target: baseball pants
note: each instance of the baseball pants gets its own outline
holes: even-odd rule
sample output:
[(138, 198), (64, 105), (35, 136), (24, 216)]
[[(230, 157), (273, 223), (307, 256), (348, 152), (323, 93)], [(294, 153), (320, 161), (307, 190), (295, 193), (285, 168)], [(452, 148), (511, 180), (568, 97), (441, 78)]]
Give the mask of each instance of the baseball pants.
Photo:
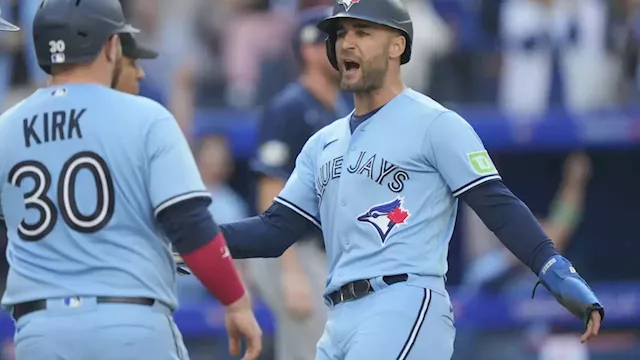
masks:
[(382, 288), (360, 299), (335, 305), (330, 311), (325, 329), (317, 347), (316, 360), (450, 360), (453, 354), (455, 332), (453, 314), (450, 300), (447, 293), (404, 283), (396, 283)]
[(249, 270), (252, 281), (263, 299), (273, 313), (276, 320), (275, 349), (275, 360), (313, 360), (315, 356), (316, 344), (323, 331), (327, 315), (327, 307), (323, 300), (322, 294), (325, 286), (327, 272), (325, 252), (312, 240), (296, 242), (298, 255), (305, 272), (309, 278), (314, 304), (314, 311), (310, 317), (303, 319), (297, 318), (289, 313), (285, 307), (280, 277), (281, 273), (279, 259), (249, 259)]
[(97, 304), (95, 297), (82, 297), (65, 304), (64, 299), (50, 299), (47, 303), (47, 309), (26, 314), (17, 320), (14, 338), (15, 342), (16, 360), (138, 360), (143, 359), (166, 360), (185, 360), (189, 359), (182, 337), (173, 320), (170, 310), (162, 305), (147, 306), (131, 304)]

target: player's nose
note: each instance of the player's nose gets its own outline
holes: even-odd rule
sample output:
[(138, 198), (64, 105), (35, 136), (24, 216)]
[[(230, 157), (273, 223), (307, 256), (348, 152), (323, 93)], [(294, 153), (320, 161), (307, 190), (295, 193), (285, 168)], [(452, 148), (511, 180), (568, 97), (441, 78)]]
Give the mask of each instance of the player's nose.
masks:
[(138, 64), (137, 67), (138, 76), (138, 80), (143, 80), (146, 76), (146, 74), (143, 68)]

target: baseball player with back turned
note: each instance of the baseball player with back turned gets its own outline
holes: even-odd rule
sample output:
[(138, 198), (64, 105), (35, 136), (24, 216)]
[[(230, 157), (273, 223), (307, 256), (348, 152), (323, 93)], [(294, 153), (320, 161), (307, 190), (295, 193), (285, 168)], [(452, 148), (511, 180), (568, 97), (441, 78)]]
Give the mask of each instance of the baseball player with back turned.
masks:
[(175, 291), (175, 265), (170, 246), (175, 246), (190, 269), (226, 308), (226, 323), (230, 339), (230, 350), (235, 355), (239, 353), (241, 335), (247, 339), (246, 359), (257, 359), (261, 349), (261, 334), (244, 287), (234, 267), (223, 237), (207, 210), (211, 199), (202, 182), (189, 148), (173, 116), (160, 105), (148, 99), (112, 90), (122, 70), (122, 46), (119, 35), (126, 37), (138, 31), (126, 23), (118, 0), (45, 0), (39, 8), (33, 23), (35, 50), (41, 68), (52, 76), (51, 86), (39, 90), (0, 116), (0, 217), (6, 224), (9, 240), (7, 256), (10, 267), (2, 305), (11, 312), (16, 324), (15, 341), (17, 359), (113, 360), (142, 359), (175, 360), (189, 358), (181, 336), (172, 318), (177, 303)]
[(459, 200), (465, 201), (508, 248), (535, 273), (561, 304), (586, 324), (585, 341), (598, 333), (604, 310), (596, 296), (567, 260), (559, 254), (530, 211), (503, 183), (480, 139), (465, 120), (428, 97), (405, 87), (401, 79), (400, 66), (411, 59), (412, 21), (400, 0), (341, 0), (335, 5), (333, 15), (320, 23), (319, 28), (328, 34), (326, 55), (341, 74), (341, 88), (354, 93), (355, 112), (327, 126), (310, 138), (297, 158), (296, 168), (272, 206), (262, 215), (233, 224), (221, 225), (233, 257), (277, 257), (312, 226), (322, 230), (329, 263), (329, 271), (325, 295), (330, 311), (324, 333), (317, 345), (316, 360), (409, 359), (446, 360), (452, 357), (455, 333), (452, 308), (445, 286), (448, 244), (452, 234)]

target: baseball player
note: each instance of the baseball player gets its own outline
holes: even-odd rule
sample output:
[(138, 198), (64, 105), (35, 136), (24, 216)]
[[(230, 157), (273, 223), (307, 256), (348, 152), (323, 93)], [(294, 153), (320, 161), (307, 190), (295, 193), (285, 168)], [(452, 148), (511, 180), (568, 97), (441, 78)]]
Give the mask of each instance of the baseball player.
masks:
[(176, 306), (174, 261), (170, 250), (173, 243), (191, 270), (226, 308), (226, 320), (232, 356), (239, 353), (240, 335), (247, 339), (246, 359), (256, 359), (261, 349), (261, 334), (244, 287), (234, 267), (223, 237), (206, 209), (211, 200), (203, 185), (188, 146), (175, 120), (167, 110), (151, 100), (110, 89), (121, 72), (122, 50), (120, 37), (138, 31), (126, 23), (118, 0), (46, 0), (39, 7), (33, 23), (35, 49), (41, 69), (52, 76), (52, 86), (39, 90), (0, 116), (0, 215), (6, 224), (9, 240), (7, 255), (10, 267), (2, 305), (11, 312), (16, 324), (15, 342), (17, 359), (115, 360), (138, 359), (188, 359), (188, 355), (171, 315)]
[(148, 48), (143, 45), (131, 34), (125, 34), (120, 37), (122, 48), (122, 53), (123, 57), (121, 70), (118, 77), (115, 81), (113, 88), (129, 94), (138, 95), (140, 88), (140, 81), (145, 78), (145, 73), (142, 67), (138, 64), (137, 60), (142, 59), (154, 59), (158, 57), (158, 53), (154, 50)]
[[(301, 12), (293, 38), (293, 48), (301, 70), (298, 80), (290, 84), (267, 105), (262, 117), (258, 135), (259, 141), (258, 154), (251, 167), (259, 173), (258, 188), (258, 206), (261, 212), (266, 210), (284, 186), (295, 165), (295, 158), (309, 138), (324, 126), (349, 113), (353, 108), (351, 97), (340, 91), (338, 73), (327, 60), (325, 53), (324, 35), (317, 27), (318, 23), (331, 14), (332, 8), (323, 6), (309, 9)], [(248, 263), (249, 273), (261, 296), (275, 315), (277, 328), (275, 336), (276, 360), (302, 360), (314, 358), (316, 344), (322, 333), (326, 319), (327, 308), (321, 299), (327, 272), (326, 261), (321, 238), (316, 231), (304, 236), (284, 253), (280, 259), (254, 259)]]
[(324, 333), (317, 345), (317, 360), (404, 359), (444, 360), (452, 357), (455, 332), (453, 311), (445, 286), (448, 244), (453, 230), (459, 200), (465, 201), (508, 248), (535, 273), (559, 302), (587, 325), (583, 342), (598, 334), (604, 311), (597, 297), (568, 261), (560, 255), (527, 207), (507, 189), (477, 134), (465, 120), (428, 97), (404, 87), (399, 68), (411, 58), (412, 21), (400, 0), (341, 0), (335, 5), (333, 15), (320, 23), (319, 28), (328, 34), (326, 55), (341, 75), (341, 88), (354, 94), (355, 112), (327, 126), (310, 138), (297, 158), (295, 170), (270, 208), (260, 216), (221, 226), (233, 256), (239, 258), (278, 257), (301, 236), (314, 227), (322, 230), (329, 264), (325, 297), (331, 309)]

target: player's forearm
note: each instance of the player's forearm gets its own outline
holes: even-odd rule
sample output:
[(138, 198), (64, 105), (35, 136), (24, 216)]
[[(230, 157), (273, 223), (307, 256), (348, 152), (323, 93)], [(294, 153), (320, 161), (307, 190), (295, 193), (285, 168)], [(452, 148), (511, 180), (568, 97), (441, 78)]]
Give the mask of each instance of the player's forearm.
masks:
[(163, 229), (186, 264), (194, 274), (210, 292), (216, 298), (225, 305), (232, 304), (241, 298), (246, 291), (226, 246), (226, 240), (211, 217), (207, 208), (208, 202), (198, 199), (190, 199), (169, 207), (158, 214), (158, 219)]
[(220, 226), (225, 237), (229, 248), (233, 257), (238, 259), (247, 258), (272, 258), (279, 257), (302, 236), (317, 230), (312, 224), (292, 210), (278, 203), (273, 203), (269, 209), (259, 216), (253, 217), (234, 223), (224, 224)]
[[(265, 175), (260, 178), (258, 189), (259, 189), (258, 193), (259, 205), (260, 211), (266, 211), (273, 203), (273, 199), (281, 192), (285, 185), (285, 181), (273, 176)], [(292, 244), (282, 255), (280, 258), (280, 264), (283, 272), (300, 272), (302, 267), (296, 252), (296, 244)]]
[(536, 275), (547, 260), (558, 253), (553, 243), (545, 233), (537, 220), (525, 204), (521, 201), (499, 180), (482, 184), (464, 193), (459, 197), (473, 209), (483, 222), (516, 257), (529, 267)]

